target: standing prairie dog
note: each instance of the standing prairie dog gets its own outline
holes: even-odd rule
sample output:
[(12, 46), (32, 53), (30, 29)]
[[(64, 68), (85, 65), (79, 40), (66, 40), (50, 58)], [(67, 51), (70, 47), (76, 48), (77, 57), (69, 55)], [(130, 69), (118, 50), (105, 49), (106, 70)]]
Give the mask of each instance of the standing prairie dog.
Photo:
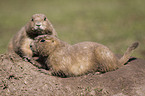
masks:
[(8, 50), (9, 52), (12, 51), (16, 52), (16, 53), (22, 57), (26, 58), (28, 57), (32, 57), (32, 55), (33, 55), (31, 50), (29, 46), (30, 46), (30, 44), (34, 39), (36, 37), (40, 35), (44, 35), (44, 34), (57, 36), (57, 34), (55, 30), (50, 22), (44, 14), (34, 14), (27, 24), (23, 27), (21, 29), (11, 40), (8, 46)]
[(65, 76), (77, 76), (85, 74), (92, 72), (105, 72), (115, 70), (119, 68), (125, 64), (128, 61), (131, 54), (133, 50), (137, 48), (139, 44), (138, 42), (133, 43), (127, 50), (121, 58), (122, 59), (118, 59), (110, 50), (110, 49), (103, 45), (93, 42), (83, 42), (76, 44), (72, 45), (65, 43), (67, 42), (62, 41), (57, 38), (53, 36), (51, 36), (43, 35), (45, 36), (37, 37), (35, 39), (30, 46), (32, 51), (36, 54), (38, 54), (42, 57), (45, 57), (46, 63), (50, 68), (50, 70), (51, 74), (61, 76), (62, 74)]

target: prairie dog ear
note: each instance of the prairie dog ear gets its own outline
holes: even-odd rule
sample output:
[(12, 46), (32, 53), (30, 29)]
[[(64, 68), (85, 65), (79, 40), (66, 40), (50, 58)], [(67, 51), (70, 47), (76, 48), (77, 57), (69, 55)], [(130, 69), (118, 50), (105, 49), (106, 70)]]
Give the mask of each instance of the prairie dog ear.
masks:
[(46, 39), (46, 42), (55, 43), (55, 42), (54, 38), (49, 38), (51, 39)]

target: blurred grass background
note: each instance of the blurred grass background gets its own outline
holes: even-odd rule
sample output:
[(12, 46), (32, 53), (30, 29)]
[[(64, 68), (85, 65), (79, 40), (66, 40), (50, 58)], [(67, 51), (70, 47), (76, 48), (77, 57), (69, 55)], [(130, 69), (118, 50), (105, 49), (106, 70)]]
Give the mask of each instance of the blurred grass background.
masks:
[(58, 33), (59, 38), (67, 42), (72, 44), (84, 41), (91, 41), (100, 43), (105, 45), (109, 47), (114, 53), (119, 54), (123, 54), (126, 49), (129, 45), (135, 41), (139, 41), (140, 45), (138, 49), (133, 53), (133, 56), (140, 58), (144, 58), (145, 56), (145, 41), (145, 36), (144, 38), (145, 32), (145, 0), (0, 0), (0, 54), (5, 53), (7, 48), (8, 43), (11, 38), (16, 32), (20, 30), (20, 28), (26, 24), (33, 14), (38, 13), (42, 13), (46, 15), (47, 17), (51, 22)]

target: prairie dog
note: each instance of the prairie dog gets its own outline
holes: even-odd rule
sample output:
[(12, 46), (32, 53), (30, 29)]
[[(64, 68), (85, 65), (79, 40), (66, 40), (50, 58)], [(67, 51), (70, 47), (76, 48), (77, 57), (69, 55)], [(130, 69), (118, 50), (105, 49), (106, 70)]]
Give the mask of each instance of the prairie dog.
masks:
[(51, 23), (44, 14), (34, 14), (26, 25), (23, 27), (21, 29), (11, 40), (8, 46), (8, 52), (9, 52), (13, 51), (19, 55), (24, 58), (27, 57), (32, 57), (33, 54), (30, 48), (30, 44), (34, 39), (36, 37), (40, 35), (44, 35), (44, 34), (57, 36), (57, 34)]
[(110, 50), (110, 49), (105, 46), (104, 45), (93, 42), (83, 42), (72, 45), (69, 44), (53, 36), (49, 36), (45, 35), (40, 37), (39, 36), (35, 38), (35, 39), (31, 44), (31, 49), (35, 54), (39, 54), (40, 56), (44, 57), (46, 61), (45, 62), (50, 68), (50, 70), (51, 74), (61, 76), (62, 74), (65, 76), (77, 76), (85, 74), (92, 72), (99, 72), (103, 73), (108, 71), (112, 71), (117, 69), (124, 65), (129, 59), (130, 56), (133, 50), (137, 48), (139, 44), (138, 42), (133, 43), (127, 50), (121, 58), (122, 59), (118, 59)]

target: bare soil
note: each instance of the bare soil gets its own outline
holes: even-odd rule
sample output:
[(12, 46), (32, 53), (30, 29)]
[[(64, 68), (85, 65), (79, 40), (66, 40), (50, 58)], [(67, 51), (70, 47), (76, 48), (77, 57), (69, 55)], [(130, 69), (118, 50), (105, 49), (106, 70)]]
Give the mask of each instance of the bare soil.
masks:
[(77, 77), (72, 77), (64, 78), (53, 76), (51, 76), (45, 73), (45, 71), (43, 72), (38, 68), (30, 63), (22, 60), (19, 56), (15, 55), (11, 55), (7, 53), (8, 54), (1, 54), (0, 57), (0, 96), (10, 95), (11, 96), (16, 96), (21, 95), (21, 96), (25, 95), (32, 96), (30, 95), (45, 96), (144, 96), (145, 94), (145, 60), (140, 59), (136, 58), (131, 58), (128, 63), (119, 69), (99, 75), (90, 73), (90, 74)]

